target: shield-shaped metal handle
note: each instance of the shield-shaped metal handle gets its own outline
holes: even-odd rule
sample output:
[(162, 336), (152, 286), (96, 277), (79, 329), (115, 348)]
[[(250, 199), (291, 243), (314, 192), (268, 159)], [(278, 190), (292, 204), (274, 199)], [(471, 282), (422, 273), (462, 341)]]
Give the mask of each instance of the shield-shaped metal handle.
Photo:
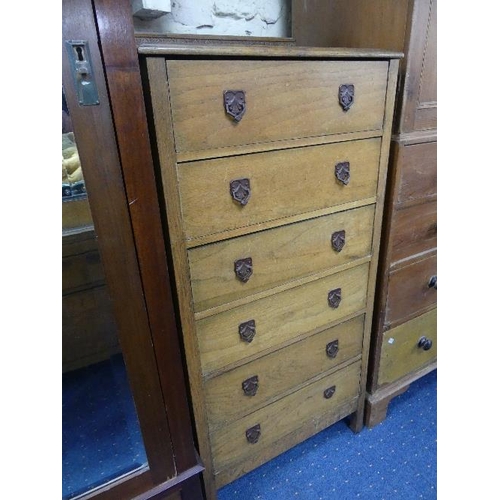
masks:
[(259, 380), (257, 375), (256, 375), (249, 378), (242, 382), (242, 387), (243, 391), (246, 396), (255, 396), (257, 392), (259, 385)]
[(223, 92), (224, 103), (224, 107), (226, 112), (234, 121), (239, 122), (242, 118), (246, 110), (246, 103), (245, 92), (242, 90), (228, 90)]
[(333, 396), (336, 391), (336, 387), (334, 384), (334, 386), (327, 388), (324, 392), (324, 398), (329, 399)]
[(339, 348), (339, 342), (340, 341), (336, 340), (331, 342), (326, 345), (326, 353), (329, 358), (335, 358), (338, 352)]
[(330, 307), (334, 308), (338, 308), (340, 304), (341, 300), (341, 288), (339, 288), (329, 291), (328, 296), (328, 303)]
[(339, 97), (339, 102), (344, 112), (348, 111), (352, 105), (354, 101), (354, 95), (355, 89), (353, 84), (343, 84), (339, 86), (339, 92), (338, 99)]
[(230, 193), (234, 201), (239, 202), (243, 207), (247, 204), (251, 194), (250, 181), (247, 177), (230, 181)]
[(245, 284), (250, 278), (253, 272), (252, 259), (251, 257), (237, 260), (234, 263), (234, 271), (237, 278)]
[(338, 180), (343, 184), (346, 185), (349, 183), (350, 179), (350, 162), (346, 161), (348, 162), (341, 162), (336, 164), (335, 167), (335, 175)]
[(346, 240), (346, 234), (345, 230), (340, 230), (342, 231), (337, 231), (332, 234), (331, 238), (331, 242), (333, 249), (337, 252), (341, 252), (344, 247)]
[(261, 428), (260, 424), (258, 424), (246, 430), (246, 438), (249, 443), (253, 444), (257, 443), (260, 437), (261, 433)]
[(240, 324), (238, 328), (240, 337), (241, 339), (242, 340), (248, 343), (251, 343), (256, 333), (256, 325), (255, 320), (250, 320), (248, 321)]

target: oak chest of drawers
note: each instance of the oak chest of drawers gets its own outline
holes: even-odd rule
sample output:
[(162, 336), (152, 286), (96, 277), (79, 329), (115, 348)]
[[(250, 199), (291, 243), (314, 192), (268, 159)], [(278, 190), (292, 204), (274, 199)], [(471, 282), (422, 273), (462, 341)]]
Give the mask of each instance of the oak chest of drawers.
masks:
[(362, 426), (368, 350), (395, 88), (399, 54), (389, 52), (312, 49), (290, 47), (143, 46), (139, 47), (144, 59), (152, 132), (156, 146), (167, 233), (175, 276), (180, 323), (183, 335), (200, 454), (206, 468), (205, 479), (208, 498), (215, 498), (218, 488), (348, 415), (354, 431)]

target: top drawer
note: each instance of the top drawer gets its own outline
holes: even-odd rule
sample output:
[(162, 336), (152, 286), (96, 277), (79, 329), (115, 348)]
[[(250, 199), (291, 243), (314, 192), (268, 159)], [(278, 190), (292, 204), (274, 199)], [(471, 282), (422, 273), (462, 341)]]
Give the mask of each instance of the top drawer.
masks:
[[(170, 96), (174, 126), (175, 143), (177, 152), (193, 152), (224, 147), (359, 131), (381, 130), (383, 121), (388, 65), (386, 61), (280, 61), (192, 60), (188, 61), (170, 60), (167, 64)], [(224, 91), (244, 91), (245, 111), (239, 122), (225, 112)], [(343, 85), (354, 85), (354, 99), (349, 109), (345, 112), (339, 102), (339, 88)]]

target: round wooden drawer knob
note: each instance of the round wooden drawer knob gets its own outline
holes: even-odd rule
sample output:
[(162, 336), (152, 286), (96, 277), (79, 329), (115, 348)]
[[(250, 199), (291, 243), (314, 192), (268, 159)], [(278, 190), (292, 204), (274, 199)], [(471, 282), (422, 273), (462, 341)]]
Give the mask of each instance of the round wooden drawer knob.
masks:
[(428, 287), (431, 288), (433, 288), (437, 290), (437, 275), (435, 275), (431, 277), (428, 283)]
[(419, 339), (418, 344), (417, 344), (419, 348), (421, 348), (425, 351), (427, 351), (431, 349), (433, 344), (432, 341), (424, 336)]

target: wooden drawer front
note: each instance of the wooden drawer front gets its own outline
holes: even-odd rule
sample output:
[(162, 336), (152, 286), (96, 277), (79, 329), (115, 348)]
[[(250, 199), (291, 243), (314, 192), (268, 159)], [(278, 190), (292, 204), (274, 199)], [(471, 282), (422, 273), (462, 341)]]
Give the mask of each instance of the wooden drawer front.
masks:
[(391, 230), (392, 234), (392, 244), (391, 261), (395, 262), (437, 247), (437, 202), (429, 202), (400, 209), (394, 212)]
[[(310, 212), (358, 200), (375, 197), (377, 188), (380, 138), (262, 153), (182, 164), (178, 166), (178, 174), (185, 235), (188, 240), (237, 228), (245, 228), (245, 232), (255, 231), (259, 227), (247, 227), (267, 221)], [(250, 197), (244, 206), (232, 199), (230, 189), (230, 181), (248, 178), (250, 185)], [(335, 165), (343, 162), (350, 162), (350, 181), (346, 186), (335, 177)]]
[(63, 257), (62, 262), (62, 291), (63, 295), (69, 292), (104, 284), (104, 274), (98, 250), (94, 249), (81, 254)]
[(80, 368), (103, 360), (120, 351), (116, 326), (112, 310), (111, 300), (106, 287), (102, 286), (62, 296), (62, 357), (63, 372)]
[[(332, 275), (215, 315), (196, 322), (196, 326), (203, 373), (206, 374), (260, 353), (265, 350), (276, 347), (301, 335), (328, 325), (365, 308), (369, 263), (354, 268)], [(249, 343), (240, 337), (240, 326), (250, 321), (255, 321), (255, 335)], [(328, 300), (329, 292), (341, 288), (341, 302), (337, 308), (330, 307)]]
[(62, 203), (62, 226), (63, 230), (67, 231), (79, 228), (93, 228), (93, 222), (90, 210), (90, 206), (87, 198), (79, 200), (66, 201)]
[(399, 146), (398, 166), (401, 170), (398, 198), (398, 202), (401, 203), (420, 199), (435, 198), (437, 191), (437, 142), (426, 143), (403, 146)]
[[(381, 350), (378, 380), (378, 385), (391, 383), (404, 376), (423, 367), (437, 359), (437, 308), (433, 310), (385, 332), (383, 336), (383, 341)], [(424, 350), (424, 340), (419, 348), (419, 341), (423, 337), (433, 343), (428, 350)], [(425, 347), (429, 347), (428, 343)]]
[[(313, 219), (192, 249), (188, 252), (195, 311), (199, 311), (238, 299), (307, 275), (332, 268), (370, 255), (374, 212), (374, 205)], [(249, 257), (252, 259), (252, 274), (248, 281), (244, 282), (237, 277), (235, 271), (235, 262)], [(345, 234), (345, 244), (335, 250), (332, 244), (332, 236), (337, 232), (335, 239)]]
[[(192, 152), (225, 147), (358, 131), (381, 130), (383, 123), (388, 64), (382, 61), (360, 62), (334, 61), (179, 61), (167, 61), (167, 68), (176, 148), (178, 152)], [(225, 112), (223, 92), (244, 90), (246, 110), (238, 123)], [(339, 87), (344, 84), (354, 84), (354, 103), (345, 112), (339, 103)]]
[(402, 321), (415, 315), (437, 303), (437, 289), (428, 286), (432, 277), (437, 275), (437, 256), (433, 256), (396, 270), (391, 273), (389, 277), (388, 296), (386, 310), (386, 324), (391, 324)]
[[(364, 314), (351, 320), (317, 334), (209, 380), (205, 383), (205, 390), (210, 427), (218, 427), (250, 413), (263, 406), (271, 400), (318, 375), (331, 369), (352, 358), (361, 354)], [(242, 389), (244, 384), (246, 392)]]
[[(359, 392), (360, 368), (360, 362), (356, 362), (341, 370), (307, 386), (233, 423), (219, 429), (211, 434), (212, 450), (216, 472), (259, 453), (259, 450), (282, 438), (314, 420), (319, 423), (326, 414), (334, 414), (339, 408), (356, 400)], [(248, 431), (258, 425), (260, 426), (260, 433), (257, 442), (251, 443), (247, 438), (247, 432), (255, 437), (257, 433)], [(335, 387), (335, 392), (330, 398), (325, 397), (325, 391)]]

